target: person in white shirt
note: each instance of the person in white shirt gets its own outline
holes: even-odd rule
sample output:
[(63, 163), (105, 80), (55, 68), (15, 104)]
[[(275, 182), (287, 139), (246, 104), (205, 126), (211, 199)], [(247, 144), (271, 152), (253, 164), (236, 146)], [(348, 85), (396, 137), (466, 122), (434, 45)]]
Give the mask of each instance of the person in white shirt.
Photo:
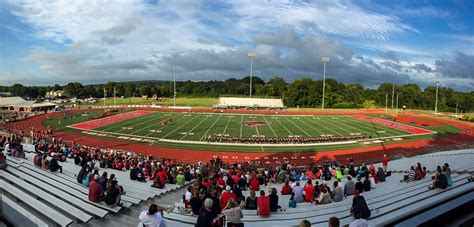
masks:
[(144, 227), (166, 227), (166, 224), (164, 219), (158, 209), (158, 206), (155, 204), (151, 204), (148, 210), (149, 211), (142, 211), (139, 216), (139, 220), (140, 220)]

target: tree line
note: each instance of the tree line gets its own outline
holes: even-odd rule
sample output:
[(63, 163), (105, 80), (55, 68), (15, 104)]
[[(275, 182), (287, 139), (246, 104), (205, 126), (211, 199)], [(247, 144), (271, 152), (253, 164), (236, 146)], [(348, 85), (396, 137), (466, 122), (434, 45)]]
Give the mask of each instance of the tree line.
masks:
[[(46, 93), (50, 91), (64, 90), (68, 97), (84, 98), (89, 97), (100, 98), (104, 96), (111, 97), (115, 87), (116, 97), (138, 97), (146, 95), (150, 97), (155, 94), (159, 97), (173, 97), (173, 81), (167, 81), (111, 82), (104, 84), (98, 84), (84, 85), (78, 82), (72, 82), (62, 86), (57, 84), (53, 86), (24, 86), (20, 84), (15, 84), (10, 87), (0, 87), (0, 91), (9, 91), (15, 96), (19, 96), (29, 99), (40, 99), (46, 97)], [(281, 77), (274, 77), (266, 82), (258, 77), (253, 77), (253, 94), (260, 97), (281, 97), (287, 107), (320, 107), (322, 100), (322, 90), (323, 84), (322, 80), (314, 80), (308, 77), (304, 77), (288, 83)], [(392, 104), (392, 83), (382, 83), (377, 89), (367, 88), (360, 84), (345, 84), (332, 79), (326, 79), (325, 94), (325, 108), (352, 108), (385, 107), (387, 99), (389, 109)], [(241, 79), (230, 78), (223, 81), (176, 81), (176, 88), (178, 97), (218, 97), (224, 95), (248, 96), (250, 77), (245, 77)], [(422, 89), (416, 84), (395, 85), (395, 98), (398, 93), (399, 108), (405, 106), (409, 109), (434, 109), (435, 104), (436, 86), (430, 86)], [(460, 92), (448, 87), (440, 87), (438, 94), (438, 111), (444, 111), (455, 112), (457, 106), (459, 112), (472, 112), (474, 108), (474, 92)]]

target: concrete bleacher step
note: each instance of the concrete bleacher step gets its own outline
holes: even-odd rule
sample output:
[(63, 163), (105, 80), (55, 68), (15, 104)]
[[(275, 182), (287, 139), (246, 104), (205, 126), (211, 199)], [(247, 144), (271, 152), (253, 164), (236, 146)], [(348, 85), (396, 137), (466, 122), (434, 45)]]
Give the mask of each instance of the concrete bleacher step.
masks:
[(39, 189), (28, 183), (4, 171), (0, 170), (0, 176), (12, 184), (16, 184), (16, 187), (21, 187), (24, 191), (28, 191), (31, 194), (35, 196), (39, 199), (46, 201), (52, 205), (73, 217), (82, 222), (87, 222), (92, 219), (92, 216), (75, 207), (64, 201), (55, 196), (54, 196), (43, 190)]
[(49, 226), (54, 225), (54, 223), (46, 221), (38, 217), (31, 209), (25, 208), (19, 203), (2, 194), (0, 199), (2, 208), (2, 213), (5, 218), (12, 224), (16, 226), (32, 226), (45, 227)]
[(4, 181), (4, 180), (0, 179), (0, 188), (16, 198), (18, 200), (30, 205), (31, 208), (41, 213), (45, 216), (49, 218), (58, 225), (63, 226), (67, 226), (73, 222), (71, 219), (59, 212), (53, 209), (49, 206), (45, 204), (41, 201), (28, 194)]
[(87, 195), (81, 192), (67, 186), (63, 184), (52, 180), (40, 174), (35, 173), (24, 167), (19, 167), (18, 169), (12, 168), (8, 168), (7, 171), (39, 187), (56, 194), (61, 195), (65, 197), (69, 200), (73, 200), (77, 203), (81, 202), (80, 201), (88, 203), (92, 205), (100, 208), (107, 211), (98, 211), (101, 215), (105, 216), (104, 212), (109, 211), (116, 213), (122, 208), (120, 207), (110, 207), (102, 203), (98, 203), (90, 202)]

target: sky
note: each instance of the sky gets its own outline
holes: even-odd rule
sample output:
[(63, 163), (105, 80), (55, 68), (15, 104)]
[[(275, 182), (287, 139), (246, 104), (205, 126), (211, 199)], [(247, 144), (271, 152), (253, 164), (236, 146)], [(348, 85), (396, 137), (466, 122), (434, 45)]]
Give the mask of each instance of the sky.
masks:
[[(474, 91), (474, 0), (433, 1), (419, 0), (368, 0), (348, 1), (326, 0), (305, 1), (229, 0), (114, 0), (0, 0), (0, 85), (8, 86), (15, 83), (30, 85), (53, 85), (76, 81), (86, 84), (111, 81), (172, 80), (175, 59), (177, 80), (223, 80), (231, 77), (240, 78), (250, 75), (249, 52), (256, 52), (256, 57), (253, 62), (253, 74), (267, 80), (275, 76), (283, 76), (288, 83), (303, 76), (321, 80), (323, 74), (322, 57), (330, 57), (326, 70), (326, 76), (345, 83), (360, 83), (365, 86), (375, 88), (382, 83), (417, 83), (420, 87), (433, 86), (436, 81), (460, 91)], [(174, 59), (170, 57), (175, 53), (180, 55)]]

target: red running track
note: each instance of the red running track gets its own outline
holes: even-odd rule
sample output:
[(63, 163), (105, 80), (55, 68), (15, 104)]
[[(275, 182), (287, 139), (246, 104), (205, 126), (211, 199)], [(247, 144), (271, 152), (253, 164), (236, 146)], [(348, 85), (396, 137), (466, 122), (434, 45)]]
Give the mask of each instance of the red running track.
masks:
[(90, 130), (104, 126), (112, 124), (128, 119), (150, 114), (152, 113), (151, 111), (137, 110), (136, 111), (128, 112), (95, 120), (93, 120), (89, 121), (72, 125), (68, 126), (71, 128), (82, 130)]

